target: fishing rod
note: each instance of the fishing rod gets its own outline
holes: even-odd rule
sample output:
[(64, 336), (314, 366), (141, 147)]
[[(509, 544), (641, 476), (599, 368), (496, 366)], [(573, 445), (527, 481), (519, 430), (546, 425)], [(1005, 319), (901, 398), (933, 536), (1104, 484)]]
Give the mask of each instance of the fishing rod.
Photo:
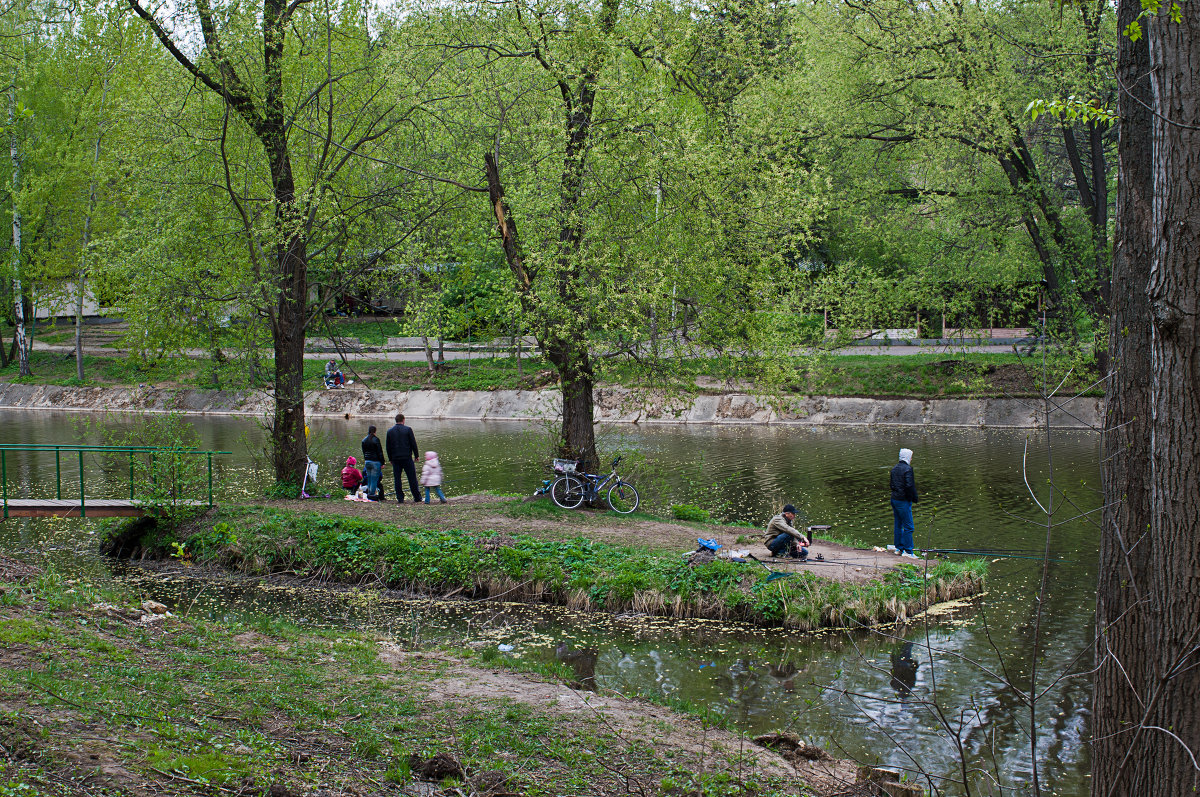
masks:
[(1073, 563), (1075, 560), (1068, 560), (1055, 557), (1046, 557), (1039, 555), (1034, 555), (1030, 552), (1021, 552), (1020, 549), (1004, 550), (976, 549), (954, 549), (929, 548), (923, 549), (923, 553), (930, 554), (960, 555), (1032, 560), (1055, 562), (1066, 562)]

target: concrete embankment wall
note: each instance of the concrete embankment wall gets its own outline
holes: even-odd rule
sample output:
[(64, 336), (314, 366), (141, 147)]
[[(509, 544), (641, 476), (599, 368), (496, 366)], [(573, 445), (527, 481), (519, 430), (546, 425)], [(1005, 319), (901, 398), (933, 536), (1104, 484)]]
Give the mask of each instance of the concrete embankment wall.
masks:
[[(623, 388), (603, 388), (596, 391), (597, 419), (609, 423), (761, 424), (853, 426), (889, 425), (904, 426), (1014, 428), (1043, 427), (1046, 421), (1045, 404), (1038, 399), (895, 399), (804, 397), (771, 398), (738, 393), (681, 397), (638, 394)], [(411, 418), (471, 420), (534, 420), (558, 417), (560, 402), (558, 391), (380, 391), (348, 389), (312, 391), (306, 398), (306, 410), (312, 417), (370, 417), (386, 419), (399, 410)], [(163, 412), (263, 416), (272, 412), (272, 395), (261, 391), (177, 390), (160, 388), (72, 387), (0, 384), (0, 409), (18, 409), (99, 412)], [(1049, 419), (1054, 428), (1099, 428), (1103, 415), (1103, 399), (1081, 398), (1055, 403)]]

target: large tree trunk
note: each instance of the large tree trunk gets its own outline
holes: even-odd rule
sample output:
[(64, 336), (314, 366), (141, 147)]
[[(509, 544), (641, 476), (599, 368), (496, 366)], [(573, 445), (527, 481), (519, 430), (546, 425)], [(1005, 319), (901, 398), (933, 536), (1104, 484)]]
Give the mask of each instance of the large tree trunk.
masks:
[(274, 421), (272, 426), (273, 460), (276, 480), (283, 482), (298, 481), (307, 463), (303, 373), (304, 334), (306, 317), (303, 295), (298, 302), (290, 290), (280, 290), (273, 335), (275, 363), (274, 394)]
[(558, 372), (562, 394), (562, 420), (559, 444), (559, 454), (567, 458), (579, 460), (585, 470), (595, 473), (599, 466), (593, 423), (595, 379), (585, 344), (560, 338), (549, 342), (545, 348), (547, 356)]
[[(275, 227), (277, 237), (276, 252), (278, 294), (272, 331), (275, 357), (273, 448), (275, 475), (278, 482), (299, 481), (307, 463), (304, 397), (304, 349), (307, 321), (307, 253), (305, 239), (296, 232), (302, 222), (296, 205), (294, 183), (281, 115), (277, 127), (266, 141), (276, 200)], [(276, 119), (269, 115), (266, 123), (272, 124)]]
[(1182, 21), (1171, 22), (1166, 8), (1151, 22), (1149, 39), (1155, 114), (1153, 125), (1154, 200), (1153, 227), (1156, 237), (1149, 283), (1150, 310), (1153, 323), (1151, 342), (1151, 458), (1150, 535), (1154, 543), (1150, 592), (1159, 614), (1154, 647), (1147, 650), (1154, 668), (1154, 691), (1147, 695), (1147, 723), (1158, 728), (1142, 732), (1147, 744), (1142, 764), (1157, 777), (1156, 795), (1195, 794), (1200, 788), (1196, 758), (1200, 756), (1200, 588), (1200, 452), (1200, 272), (1200, 48), (1200, 10), (1195, 3), (1182, 3)]
[[(1134, 413), (1131, 424), (1113, 433), (1128, 443), (1115, 466), (1105, 466), (1105, 502), (1124, 500), (1112, 524), (1105, 527), (1098, 609), (1100, 661), (1097, 669), (1093, 793), (1108, 795), (1194, 795), (1200, 786), (1200, 712), (1200, 539), (1194, 527), (1200, 515), (1200, 364), (1200, 159), (1200, 81), (1194, 65), (1200, 58), (1200, 8), (1185, 2), (1180, 23), (1171, 22), (1166, 8), (1148, 23), (1148, 56), (1135, 44), (1122, 40), (1117, 73), (1133, 97), (1122, 96), (1121, 177), (1118, 218), (1120, 254), (1114, 264), (1114, 352), (1119, 370), (1132, 363), (1133, 372), (1119, 377), (1116, 410), (1124, 416)], [(1121, 1), (1119, 29), (1140, 10), (1138, 2)], [(1139, 295), (1144, 250), (1150, 249), (1147, 295)], [(1151, 113), (1134, 107), (1147, 99), (1143, 75), (1149, 75)], [(1152, 152), (1142, 151), (1146, 128), (1151, 130)], [(1143, 362), (1135, 348), (1147, 345), (1150, 361)]]
[[(1149, 403), (1151, 328), (1147, 291), (1153, 242), (1152, 210), (1153, 177), (1148, 46), (1144, 38), (1136, 42), (1123, 35), (1118, 42), (1119, 128), (1116, 228), (1113, 255), (1109, 349), (1112, 372), (1106, 393), (1106, 414), (1102, 445), (1102, 476), (1105, 507), (1100, 544), (1092, 734), (1092, 795), (1152, 794), (1153, 771), (1142, 767), (1142, 752), (1129, 749), (1133, 731), (1142, 721), (1142, 698), (1151, 692), (1152, 669), (1144, 647), (1157, 626), (1149, 595), (1151, 562), (1159, 555), (1149, 534), (1150, 416)], [(1142, 12), (1139, 0), (1119, 0), (1117, 29), (1122, 30)]]

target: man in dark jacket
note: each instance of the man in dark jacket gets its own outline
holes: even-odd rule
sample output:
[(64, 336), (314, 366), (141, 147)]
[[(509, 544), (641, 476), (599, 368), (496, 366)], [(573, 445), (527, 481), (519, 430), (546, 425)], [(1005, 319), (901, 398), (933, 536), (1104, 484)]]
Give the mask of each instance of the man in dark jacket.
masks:
[(899, 462), (890, 472), (891, 505), (893, 510), (894, 524), (894, 548), (900, 555), (915, 559), (913, 540), (914, 525), (912, 511), (912, 504), (918, 501), (913, 469), (911, 463), (913, 451), (903, 447), (899, 453)]
[(384, 456), (382, 443), (376, 435), (377, 426), (370, 425), (367, 436), (361, 442), (364, 464), (363, 472), (367, 487), (368, 496), (373, 500), (385, 500), (385, 491), (381, 480), (382, 474), (382, 468), (386, 461)]
[(404, 414), (397, 414), (395, 418), (396, 424), (387, 431), (386, 438), (386, 449), (388, 458), (394, 468), (394, 484), (398, 502), (403, 503), (405, 499), (401, 479), (402, 472), (407, 474), (409, 485), (415, 502), (421, 502), (418, 482), (415, 467), (415, 460), (420, 456), (412, 429), (404, 424)]

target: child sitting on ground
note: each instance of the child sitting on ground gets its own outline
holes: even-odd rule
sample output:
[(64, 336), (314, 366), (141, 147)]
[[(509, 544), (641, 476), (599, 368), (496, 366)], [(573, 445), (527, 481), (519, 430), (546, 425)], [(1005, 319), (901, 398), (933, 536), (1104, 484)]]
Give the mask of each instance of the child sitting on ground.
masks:
[(425, 487), (424, 503), (430, 503), (430, 494), (431, 490), (435, 491), (441, 503), (448, 503), (441, 488), (443, 473), (437, 453), (433, 451), (427, 451), (419, 483)]
[(346, 465), (342, 470), (342, 483), (348, 494), (353, 495), (358, 491), (359, 485), (363, 483), (363, 474), (355, 467), (357, 463), (356, 459), (352, 456), (347, 458)]

